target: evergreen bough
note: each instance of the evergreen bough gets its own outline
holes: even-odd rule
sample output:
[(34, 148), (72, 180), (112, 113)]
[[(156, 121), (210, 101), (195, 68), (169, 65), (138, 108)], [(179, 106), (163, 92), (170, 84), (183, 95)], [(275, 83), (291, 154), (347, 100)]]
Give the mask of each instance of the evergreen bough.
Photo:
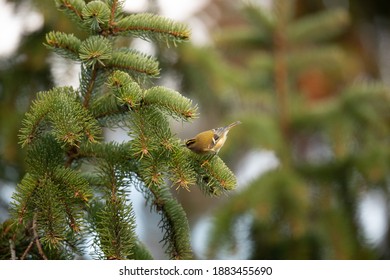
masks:
[[(89, 34), (83, 41), (72, 34), (54, 31), (47, 34), (45, 45), (60, 56), (81, 63), (80, 88), (57, 87), (47, 91), (39, 92), (23, 122), (19, 137), (21, 145), (27, 149), (27, 172), (14, 193), (12, 211), (14, 223), (6, 230), (10, 235), (11, 258), (32, 259), (68, 259), (84, 253), (83, 249), (87, 246), (86, 238), (94, 237), (92, 243), (98, 257), (104, 259), (147, 259), (153, 257), (135, 234), (135, 219), (130, 198), (132, 190), (140, 191), (151, 208), (161, 214), (161, 221), (159, 225), (164, 232), (163, 243), (170, 258), (179, 259), (192, 258), (188, 222), (184, 211), (179, 202), (171, 194), (172, 189), (188, 189), (197, 184), (206, 194), (219, 195), (235, 187), (236, 179), (220, 158), (215, 157), (207, 161), (195, 154), (191, 153), (171, 131), (168, 122), (169, 117), (179, 121), (189, 121), (197, 117), (197, 107), (189, 100), (176, 91), (160, 86), (147, 88), (145, 81), (160, 74), (158, 63), (154, 58), (129, 48), (116, 48), (116, 37), (134, 37), (173, 44), (188, 40), (190, 33), (186, 26), (160, 16), (147, 13), (127, 15), (123, 12), (121, 0), (110, 0), (85, 2), (80, 0), (56, 0), (57, 7)], [(128, 130), (132, 140), (122, 143), (104, 142), (103, 128), (123, 127)]]

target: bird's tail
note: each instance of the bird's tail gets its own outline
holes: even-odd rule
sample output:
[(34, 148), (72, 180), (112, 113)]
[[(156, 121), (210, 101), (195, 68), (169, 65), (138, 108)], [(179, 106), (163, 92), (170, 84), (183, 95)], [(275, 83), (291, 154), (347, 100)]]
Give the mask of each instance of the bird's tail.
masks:
[(242, 123), (239, 121), (237, 121), (230, 124), (231, 125), (226, 126), (226, 129), (231, 129), (231, 128), (240, 124)]

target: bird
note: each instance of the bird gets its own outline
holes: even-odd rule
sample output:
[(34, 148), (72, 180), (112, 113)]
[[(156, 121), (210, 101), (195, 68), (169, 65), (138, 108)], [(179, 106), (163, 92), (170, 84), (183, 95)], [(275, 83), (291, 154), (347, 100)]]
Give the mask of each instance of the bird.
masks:
[(227, 138), (227, 135), (230, 129), (237, 125), (241, 124), (241, 121), (236, 121), (227, 126), (223, 127), (215, 128), (210, 130), (204, 131), (198, 134), (193, 138), (190, 139), (185, 142), (185, 146), (192, 151), (198, 154), (205, 155), (213, 155), (217, 154), (224, 144)]

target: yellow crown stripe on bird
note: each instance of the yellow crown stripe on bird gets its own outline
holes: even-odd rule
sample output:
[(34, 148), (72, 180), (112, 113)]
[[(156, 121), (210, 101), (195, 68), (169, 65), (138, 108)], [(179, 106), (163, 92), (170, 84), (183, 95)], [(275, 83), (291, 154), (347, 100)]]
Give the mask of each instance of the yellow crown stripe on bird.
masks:
[(218, 153), (226, 141), (227, 135), (230, 129), (237, 125), (242, 124), (239, 120), (227, 126), (217, 128), (202, 132), (197, 135), (193, 138), (186, 141), (185, 143), (187, 147), (192, 151), (199, 154), (214, 154)]

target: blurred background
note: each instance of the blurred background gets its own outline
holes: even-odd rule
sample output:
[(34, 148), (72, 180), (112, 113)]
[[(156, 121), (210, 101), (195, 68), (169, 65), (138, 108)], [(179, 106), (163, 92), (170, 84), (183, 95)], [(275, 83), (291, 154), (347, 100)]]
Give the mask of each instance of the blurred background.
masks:
[[(390, 2), (385, 0), (297, 0), (293, 1), (275, 0), (126, 0), (123, 7), (130, 13), (149, 11), (189, 24), (192, 31), (191, 41), (175, 47), (162, 46), (136, 39), (127, 43), (132, 47), (159, 58), (162, 76), (153, 82), (175, 89), (199, 105), (200, 119), (188, 124), (172, 122), (172, 130), (183, 140), (203, 130), (225, 125), (239, 119), (243, 124), (232, 130), (220, 156), (238, 177), (238, 188), (220, 198), (207, 197), (195, 187), (189, 192), (181, 190), (177, 195), (189, 218), (195, 257), (201, 259), (390, 259), (389, 198), (390, 152), (389, 148), (390, 108), (388, 86), (390, 82)], [(18, 143), (18, 132), (23, 116), (37, 92), (61, 85), (78, 86), (79, 66), (50, 53), (43, 45), (45, 34), (53, 29), (73, 34), (82, 39), (86, 36), (58, 11), (51, 0), (0, 0), (0, 101), (0, 224), (8, 218), (8, 209), (15, 186), (24, 175), (24, 152)], [(137, 233), (158, 259), (166, 258), (160, 244), (163, 235), (158, 228), (159, 216), (151, 213), (135, 189), (131, 194), (137, 218)], [(127, 141), (127, 131), (106, 131), (106, 141)]]

